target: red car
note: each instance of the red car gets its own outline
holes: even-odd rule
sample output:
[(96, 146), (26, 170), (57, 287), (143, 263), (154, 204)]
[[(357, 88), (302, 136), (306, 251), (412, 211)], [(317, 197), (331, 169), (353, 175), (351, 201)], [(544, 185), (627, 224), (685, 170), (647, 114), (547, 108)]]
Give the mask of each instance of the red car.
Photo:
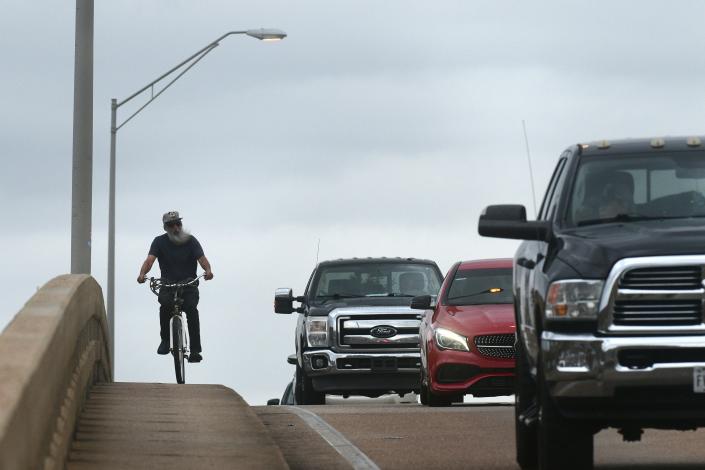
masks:
[(512, 289), (512, 259), (497, 259), (458, 262), (449, 271), (444, 280), (435, 307), (431, 302), (431, 297), (415, 297), (412, 302), (412, 307), (429, 309), (422, 322), (420, 329), (421, 351), (421, 403), (433, 406), (447, 406), (454, 402), (462, 402), (464, 394), (471, 394), (476, 397), (509, 395), (514, 393), (515, 341), (515, 322)]

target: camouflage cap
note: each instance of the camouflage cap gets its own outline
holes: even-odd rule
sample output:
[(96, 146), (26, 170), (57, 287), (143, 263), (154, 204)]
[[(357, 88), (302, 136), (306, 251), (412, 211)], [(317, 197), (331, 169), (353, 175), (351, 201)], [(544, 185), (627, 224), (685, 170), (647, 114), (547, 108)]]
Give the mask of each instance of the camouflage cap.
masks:
[(167, 212), (163, 215), (162, 220), (163, 224), (165, 224), (171, 222), (183, 220), (180, 216), (178, 211), (169, 211), (171, 212)]

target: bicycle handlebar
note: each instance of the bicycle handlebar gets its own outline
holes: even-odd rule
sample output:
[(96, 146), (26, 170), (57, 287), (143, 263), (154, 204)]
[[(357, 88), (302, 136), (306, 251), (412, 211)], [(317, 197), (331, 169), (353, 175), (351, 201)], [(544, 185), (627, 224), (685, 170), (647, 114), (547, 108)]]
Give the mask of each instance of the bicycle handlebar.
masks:
[(159, 291), (162, 287), (173, 288), (180, 288), (189, 286), (194, 284), (201, 278), (205, 276), (205, 273), (191, 280), (186, 282), (181, 282), (169, 284), (164, 284), (163, 279), (159, 278), (149, 277), (150, 284), (149, 285), (151, 291), (156, 295), (158, 295)]

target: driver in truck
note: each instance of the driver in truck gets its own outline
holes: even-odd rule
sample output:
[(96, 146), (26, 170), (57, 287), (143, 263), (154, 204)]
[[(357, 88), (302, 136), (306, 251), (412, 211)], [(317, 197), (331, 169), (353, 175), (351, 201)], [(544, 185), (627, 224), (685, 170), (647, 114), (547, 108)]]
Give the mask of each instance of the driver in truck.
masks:
[(574, 208), (574, 222), (579, 224), (593, 223), (598, 220), (611, 219), (623, 215), (632, 214), (634, 209), (634, 181), (632, 175), (625, 171), (603, 171), (599, 172), (593, 172), (577, 183), (579, 188), (576, 192), (578, 198)]
[(623, 214), (630, 214), (633, 210), (634, 203), (633, 199), (634, 187), (633, 178), (629, 173), (620, 171), (614, 173), (609, 176), (602, 192), (601, 205), (599, 212), (600, 218), (604, 219), (613, 218)]
[(400, 293), (409, 295), (414, 296), (420, 295), (423, 293), (425, 286), (424, 278), (421, 273), (413, 272), (406, 272), (399, 275)]

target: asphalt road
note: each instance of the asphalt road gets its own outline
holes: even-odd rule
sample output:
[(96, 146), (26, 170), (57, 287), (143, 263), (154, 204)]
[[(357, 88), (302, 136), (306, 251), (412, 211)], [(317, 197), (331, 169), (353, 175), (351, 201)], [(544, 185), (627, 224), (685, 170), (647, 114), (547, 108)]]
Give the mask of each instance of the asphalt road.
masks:
[[(413, 404), (358, 403), (302, 407), (317, 414), (369, 457), (382, 469), (516, 469), (514, 440), (513, 407), (507, 404), (466, 404), (445, 408), (431, 408)], [(646, 430), (641, 442), (633, 443), (624, 442), (616, 430), (604, 430), (595, 436), (595, 468), (605, 470), (628, 469), (632, 470), (705, 469), (705, 430), (683, 432)], [(345, 463), (335, 459), (335, 452), (326, 454), (325, 445), (317, 441), (315, 447), (317, 454), (305, 452), (309, 430), (300, 422), (294, 423), (296, 416), (287, 416), (286, 407), (259, 407), (258, 413), (265, 423), (276, 409), (279, 429), (288, 429), (288, 450), (282, 449), (287, 460), (298, 454), (298, 460), (291, 469), (345, 468)]]

